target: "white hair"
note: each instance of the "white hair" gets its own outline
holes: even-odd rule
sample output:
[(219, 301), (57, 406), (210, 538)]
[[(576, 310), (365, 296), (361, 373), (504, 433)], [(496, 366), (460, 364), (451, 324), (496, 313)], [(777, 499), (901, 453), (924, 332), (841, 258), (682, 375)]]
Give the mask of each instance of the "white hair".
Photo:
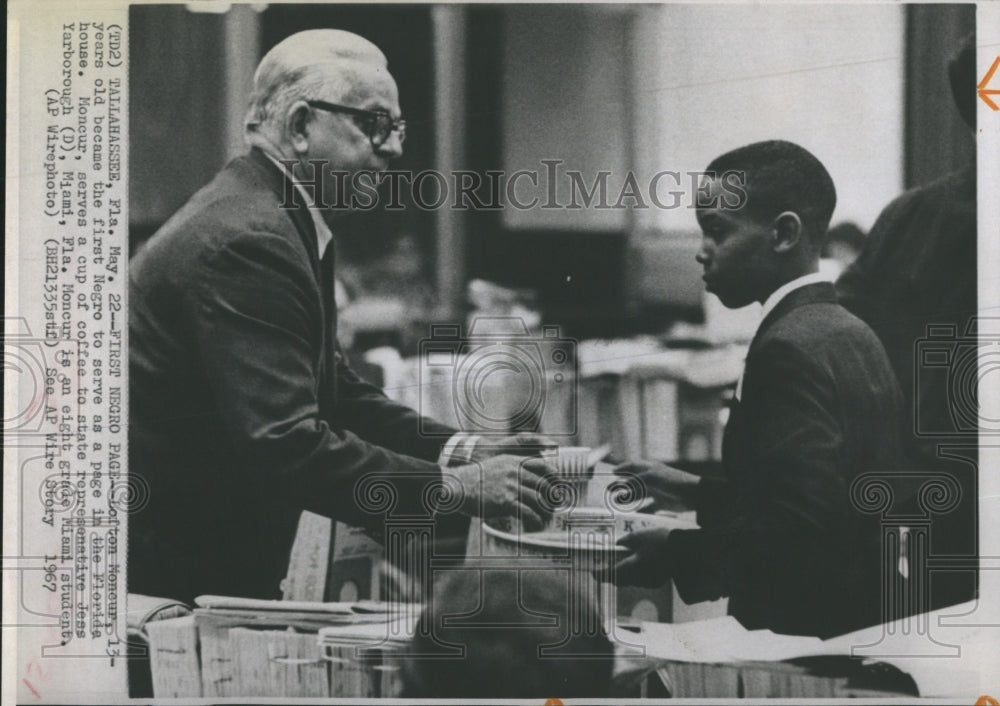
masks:
[(260, 62), (254, 76), (253, 87), (244, 124), (246, 137), (252, 142), (255, 134), (262, 132), (273, 140), (280, 137), (286, 110), (297, 100), (323, 97), (332, 101), (348, 102), (358, 82), (359, 73), (365, 68), (385, 69), (387, 65), (386, 57), (374, 44), (358, 35), (341, 30), (326, 29), (303, 31), (288, 37), (271, 49)]

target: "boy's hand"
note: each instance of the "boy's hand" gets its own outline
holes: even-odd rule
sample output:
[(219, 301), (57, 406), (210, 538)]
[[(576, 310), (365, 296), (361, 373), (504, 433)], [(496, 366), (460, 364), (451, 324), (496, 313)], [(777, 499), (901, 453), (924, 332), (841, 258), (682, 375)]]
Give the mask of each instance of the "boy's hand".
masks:
[(641, 485), (646, 495), (655, 500), (649, 511), (663, 510), (674, 512), (681, 512), (694, 509), (695, 491), (700, 481), (699, 476), (657, 462), (643, 461), (636, 461), (623, 464), (613, 469), (616, 475), (635, 478)]
[(615, 584), (648, 587), (656, 587), (662, 585), (671, 578), (670, 562), (666, 543), (671, 530), (664, 528), (654, 528), (630, 533), (617, 542), (633, 551), (615, 565), (612, 576)]

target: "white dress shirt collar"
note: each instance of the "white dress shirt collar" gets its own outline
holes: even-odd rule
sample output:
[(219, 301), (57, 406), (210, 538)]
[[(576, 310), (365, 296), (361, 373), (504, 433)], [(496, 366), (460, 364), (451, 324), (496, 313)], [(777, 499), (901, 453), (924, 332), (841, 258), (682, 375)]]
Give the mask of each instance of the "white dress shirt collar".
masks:
[[(296, 188), (309, 206), (308, 210), (314, 224), (317, 236), (318, 255), (322, 259), (328, 246), (332, 241), (333, 237), (332, 232), (320, 214), (318, 209), (312, 207), (314, 202), (297, 182), (293, 182)], [(286, 167), (273, 156), (265, 151), (264, 153), (282, 172), (287, 174)]]
[(801, 276), (786, 283), (777, 289), (764, 301), (761, 313), (761, 321), (763, 321), (782, 299), (795, 290), (808, 285), (829, 281), (829, 277), (819, 272), (816, 272)]

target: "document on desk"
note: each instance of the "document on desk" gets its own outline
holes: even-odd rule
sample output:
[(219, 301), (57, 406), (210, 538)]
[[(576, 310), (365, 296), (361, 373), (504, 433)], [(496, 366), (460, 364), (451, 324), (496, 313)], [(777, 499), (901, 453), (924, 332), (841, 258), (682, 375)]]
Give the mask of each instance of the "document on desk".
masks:
[(333, 626), (321, 628), (318, 632), (318, 639), (321, 645), (327, 644), (369, 646), (391, 644), (399, 646), (405, 644), (415, 633), (419, 617), (418, 612), (385, 621), (372, 623)]
[(732, 615), (709, 620), (675, 624), (643, 622), (638, 635), (628, 634), (628, 640), (645, 648), (648, 656), (663, 659), (688, 662), (727, 662), (757, 660), (783, 660), (808, 655), (821, 653), (823, 641), (815, 637), (779, 635), (767, 630), (748, 631)]
[(386, 622), (404, 608), (409, 608), (411, 612), (419, 612), (419, 606), (371, 601), (347, 602), (325, 602), (266, 600), (207, 595), (196, 598), (196, 615), (221, 621), (236, 622), (243, 624), (308, 626), (313, 629), (326, 625), (370, 623)]
[(950, 634), (949, 645), (939, 644), (937, 659), (925, 654), (928, 647), (915, 633), (904, 634), (903, 630), (912, 631), (915, 624), (936, 625), (946, 624), (952, 618), (969, 614), (977, 605), (973, 602), (954, 606), (918, 616), (910, 624), (906, 619), (874, 626), (825, 640), (814, 637), (777, 634), (769, 630), (747, 630), (732, 616), (703, 621), (675, 624), (642, 622), (639, 633), (628, 632), (627, 642), (644, 647), (646, 656), (679, 662), (718, 663), (782, 661), (807, 657), (840, 656), (883, 662), (897, 668), (912, 678), (921, 696), (957, 696), (970, 693), (989, 693), (996, 690), (999, 683), (995, 647), (989, 626), (956, 627)]

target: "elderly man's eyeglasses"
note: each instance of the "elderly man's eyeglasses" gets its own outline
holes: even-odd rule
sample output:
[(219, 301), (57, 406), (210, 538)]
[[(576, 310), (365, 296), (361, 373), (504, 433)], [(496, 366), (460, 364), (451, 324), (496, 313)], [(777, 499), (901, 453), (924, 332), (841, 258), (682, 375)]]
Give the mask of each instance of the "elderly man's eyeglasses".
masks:
[(382, 146), (393, 132), (397, 132), (400, 143), (404, 142), (406, 135), (406, 120), (393, 120), (390, 114), (384, 111), (369, 111), (330, 103), (318, 100), (307, 100), (306, 103), (311, 107), (330, 112), (339, 112), (359, 118), (359, 126), (366, 132), (374, 148)]

